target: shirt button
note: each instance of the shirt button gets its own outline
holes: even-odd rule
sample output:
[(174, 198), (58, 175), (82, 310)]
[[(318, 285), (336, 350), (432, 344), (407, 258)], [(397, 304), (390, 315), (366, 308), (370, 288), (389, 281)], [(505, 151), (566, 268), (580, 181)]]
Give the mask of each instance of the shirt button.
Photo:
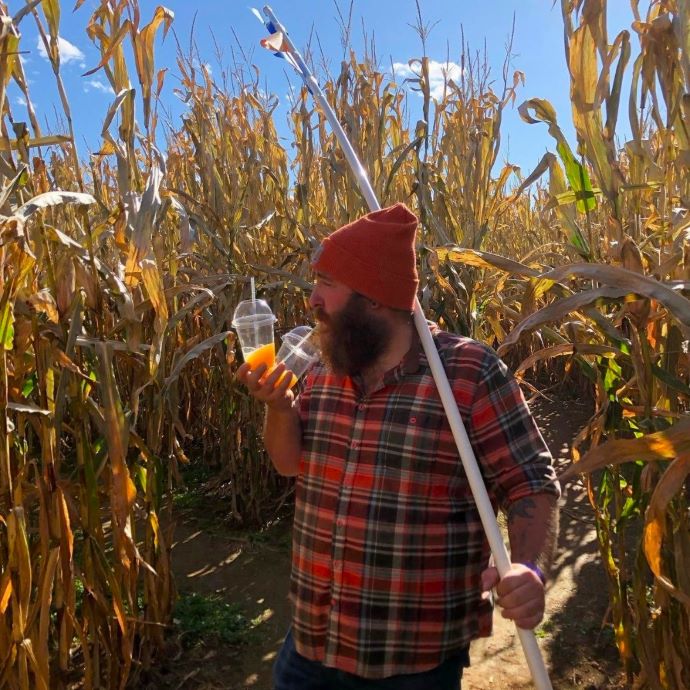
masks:
[(334, 598), (332, 598), (330, 603), (332, 608), (335, 608), (337, 605), (337, 600)]
[(358, 448), (358, 444), (356, 441), (352, 441), (350, 446), (351, 448), (351, 449), (355, 450)]
[(364, 411), (366, 408), (366, 404), (362, 403), (361, 402), (358, 406), (358, 410), (360, 411)]
[(336, 560), (333, 565), (334, 567), (334, 571), (338, 573), (342, 571), (343, 565), (342, 561), (338, 560)]
[(341, 518), (337, 520), (336, 524), (338, 528), (343, 529), (345, 526), (345, 520)]

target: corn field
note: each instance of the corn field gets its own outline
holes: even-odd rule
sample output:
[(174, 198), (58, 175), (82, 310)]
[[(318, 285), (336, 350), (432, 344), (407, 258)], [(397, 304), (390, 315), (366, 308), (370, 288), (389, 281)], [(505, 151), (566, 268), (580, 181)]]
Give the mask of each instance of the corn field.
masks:
[[(254, 275), (285, 330), (305, 321), (311, 251), (326, 233), (367, 210), (333, 135), (305, 89), (296, 96), (289, 119), (295, 147), (288, 153), (277, 135), (273, 104), (247, 70), (235, 69), (222, 83), (181, 52), (176, 67), (187, 108), (182, 119), (164, 130), (158, 111), (166, 70), (155, 62), (154, 42), (171, 29), (173, 13), (135, 0), (103, 0), (83, 25), (102, 55), (97, 70), (114, 90), (97, 155), (81, 156), (59, 65), (60, 0), (0, 4), (0, 688), (125, 688), (154, 662), (170, 625), (176, 587), (171, 574), (172, 490), (181, 484), (180, 468), (192, 462), (209, 464), (236, 523), (260, 523), (287, 498), (291, 486), (273, 473), (260, 444), (261, 410), (232, 382), (236, 353), (229, 316)], [(631, 688), (690, 689), (690, 356), (690, 1), (684, 0), (630, 1), (633, 23), (614, 37), (607, 33), (606, 0), (561, 0), (572, 110), (557, 117), (572, 119), (578, 141), (568, 142), (547, 99), (516, 102), (522, 77), (505, 66), (497, 89), (485, 61), (462, 46), (462, 76), (447, 83), (443, 99), (432, 99), (427, 56), (414, 62), (425, 119), (409, 127), (404, 86), (353, 51), (324, 89), (363, 161), (382, 206), (402, 199), (421, 217), (420, 274), (424, 310), (444, 327), (492, 344), (530, 381), (571, 380), (591, 391), (595, 412), (575, 441), (569, 478), (581, 473), (596, 521), (599, 547), (610, 586), (610, 613), (620, 657)], [(23, 23), (35, 21), (49, 57), (62, 104), (65, 132), (43, 135), (20, 59)], [(498, 169), (502, 114), (515, 103), (527, 127), (548, 127), (554, 148), (526, 178), (511, 164)], [(24, 93), (29, 121), (16, 121), (6, 93), (11, 81)], [(615, 132), (624, 119), (633, 137), (620, 143)]]

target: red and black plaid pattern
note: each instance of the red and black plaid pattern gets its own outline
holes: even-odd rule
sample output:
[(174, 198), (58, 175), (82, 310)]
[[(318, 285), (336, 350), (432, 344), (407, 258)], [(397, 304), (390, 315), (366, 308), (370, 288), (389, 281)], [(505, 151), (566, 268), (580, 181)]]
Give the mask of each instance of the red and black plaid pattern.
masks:
[[(426, 359), (417, 342), (400, 365), (386, 374), (383, 387), (364, 397), (355, 379), (332, 376), (320, 365), (310, 373), (300, 398), (304, 452), (297, 484), (291, 591), (294, 639), (300, 655), (369, 679), (425, 671), (463, 649), (474, 638), (491, 634), (491, 604), (481, 598), (480, 575), (489, 558), (489, 550), (470, 489)], [(494, 505), (505, 508), (517, 499), (536, 493), (560, 494), (550, 455), (518, 386), (493, 351), (475, 341), (434, 330), (434, 338)]]

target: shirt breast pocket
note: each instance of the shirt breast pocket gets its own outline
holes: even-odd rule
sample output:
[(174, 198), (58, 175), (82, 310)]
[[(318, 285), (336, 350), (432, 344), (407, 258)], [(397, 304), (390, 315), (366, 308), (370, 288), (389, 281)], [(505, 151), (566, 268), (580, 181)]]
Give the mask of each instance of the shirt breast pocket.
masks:
[(446, 433), (445, 417), (434, 410), (420, 409), (393, 408), (385, 420), (382, 427), (378, 455), (379, 464), (389, 472), (404, 474), (421, 472), (426, 473), (433, 471), (439, 455), (439, 446)]

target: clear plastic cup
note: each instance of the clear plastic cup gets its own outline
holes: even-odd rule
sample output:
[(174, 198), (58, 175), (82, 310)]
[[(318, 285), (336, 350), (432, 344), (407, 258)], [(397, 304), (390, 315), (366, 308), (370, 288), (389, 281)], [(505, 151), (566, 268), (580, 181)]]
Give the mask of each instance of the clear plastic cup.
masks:
[(299, 326), (282, 336), (281, 346), (276, 357), (276, 361), (285, 363), (287, 370), (286, 375), (293, 376), (289, 387), (293, 387), (312, 364), (319, 359), (320, 354), (314, 331), (310, 326)]
[(233, 314), (232, 324), (237, 333), (244, 360), (253, 370), (258, 368), (261, 364), (266, 364), (269, 371), (275, 364), (274, 324), (276, 319), (267, 303), (260, 299), (240, 301)]

